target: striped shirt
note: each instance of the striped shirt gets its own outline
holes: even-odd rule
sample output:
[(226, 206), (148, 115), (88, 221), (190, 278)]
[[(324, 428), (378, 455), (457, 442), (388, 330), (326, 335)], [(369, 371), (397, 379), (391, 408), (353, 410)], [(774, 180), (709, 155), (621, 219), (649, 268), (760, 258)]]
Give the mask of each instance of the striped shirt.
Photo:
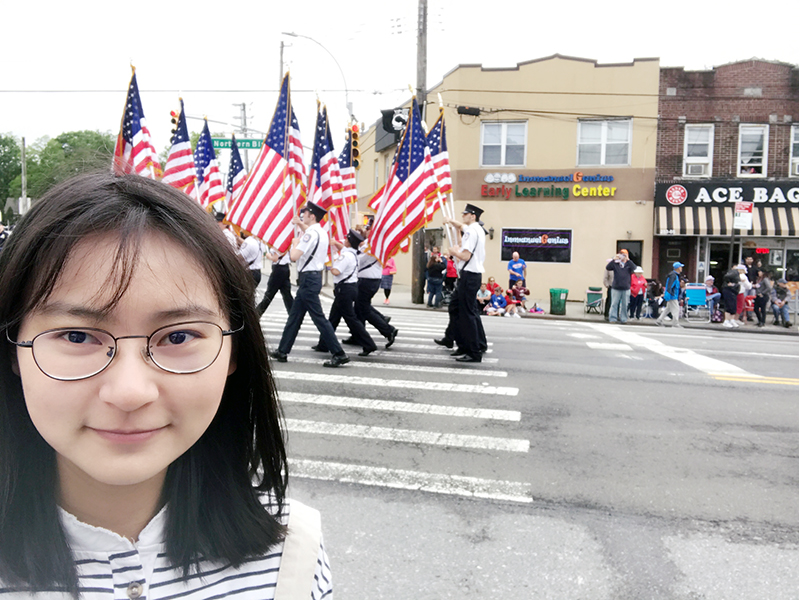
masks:
[[(164, 528), (166, 508), (160, 511), (142, 531), (136, 544), (108, 530), (84, 524), (61, 509), (61, 520), (74, 555), (79, 578), (81, 600), (211, 600), (230, 597), (236, 600), (273, 600), (283, 549), (283, 543), (277, 544), (265, 555), (251, 558), (237, 568), (220, 562), (201, 561), (199, 571), (193, 571), (185, 579), (181, 569), (176, 569), (169, 564), (165, 552)], [(310, 600), (333, 600), (331, 573), (326, 553), (321, 541)], [(17, 589), (4, 587), (0, 581), (0, 600), (72, 600), (72, 596), (63, 592), (51, 591), (33, 594)], [(281, 520), (285, 525), (288, 521), (289, 503), (286, 503)]]

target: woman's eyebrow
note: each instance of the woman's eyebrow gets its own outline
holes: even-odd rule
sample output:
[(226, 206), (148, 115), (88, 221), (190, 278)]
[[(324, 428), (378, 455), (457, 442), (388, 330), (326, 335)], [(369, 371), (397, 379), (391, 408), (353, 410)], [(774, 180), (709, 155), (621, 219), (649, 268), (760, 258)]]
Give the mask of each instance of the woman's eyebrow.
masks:
[[(90, 319), (98, 321), (108, 317), (109, 311), (82, 305), (74, 305), (59, 301), (54, 301), (43, 306), (37, 311), (44, 315), (64, 315)], [(204, 306), (193, 304), (155, 312), (151, 315), (153, 319), (159, 321), (184, 318), (217, 318), (221, 316), (218, 310), (214, 310)]]

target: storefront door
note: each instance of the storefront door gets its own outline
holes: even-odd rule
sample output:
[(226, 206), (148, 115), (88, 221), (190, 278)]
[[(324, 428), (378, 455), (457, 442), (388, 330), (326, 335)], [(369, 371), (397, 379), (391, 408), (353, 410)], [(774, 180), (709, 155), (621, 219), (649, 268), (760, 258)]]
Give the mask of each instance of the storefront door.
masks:
[(709, 243), (709, 274), (715, 278), (715, 285), (719, 286), (725, 273), (733, 266), (735, 266), (739, 259), (742, 245), (738, 242), (734, 244), (733, 259), (733, 265), (729, 265), (730, 242), (712, 242)]

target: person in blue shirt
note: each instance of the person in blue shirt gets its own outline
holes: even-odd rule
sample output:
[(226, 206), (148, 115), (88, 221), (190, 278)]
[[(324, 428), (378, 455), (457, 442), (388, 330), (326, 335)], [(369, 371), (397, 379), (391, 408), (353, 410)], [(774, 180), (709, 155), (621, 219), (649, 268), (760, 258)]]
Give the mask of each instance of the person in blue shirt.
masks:
[(505, 309), (508, 304), (502, 289), (498, 285), (494, 290), (491, 297), (490, 305), (486, 311), (487, 315), (497, 316), (501, 316), (505, 313)]
[(671, 314), (672, 323), (674, 327), (682, 327), (679, 322), (680, 309), (679, 304), (679, 300), (681, 292), (681, 279), (680, 275), (684, 266), (683, 263), (675, 262), (673, 265), (673, 270), (667, 277), (664, 289), (664, 299), (667, 305), (656, 320), (657, 326), (663, 326), (663, 320), (668, 313)]
[(520, 259), (519, 252), (514, 252), (512, 255), (512, 259), (508, 264), (507, 269), (509, 273), (509, 282), (508, 289), (514, 287), (516, 281), (521, 280), (523, 287), (526, 287), (526, 270), (527, 266), (524, 260)]

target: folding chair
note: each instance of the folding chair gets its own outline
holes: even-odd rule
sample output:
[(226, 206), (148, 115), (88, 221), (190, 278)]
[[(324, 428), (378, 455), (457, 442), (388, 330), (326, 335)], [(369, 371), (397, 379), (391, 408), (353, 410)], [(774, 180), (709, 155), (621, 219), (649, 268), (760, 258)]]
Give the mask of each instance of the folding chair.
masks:
[(585, 312), (588, 313), (594, 312), (598, 314), (603, 314), (603, 292), (601, 287), (589, 287), (585, 293), (586, 294), (585, 305)]
[(706, 301), (706, 291), (705, 284), (701, 283), (689, 283), (686, 287), (685, 303), (684, 307), (686, 320), (690, 322), (703, 323), (711, 322), (711, 313)]

